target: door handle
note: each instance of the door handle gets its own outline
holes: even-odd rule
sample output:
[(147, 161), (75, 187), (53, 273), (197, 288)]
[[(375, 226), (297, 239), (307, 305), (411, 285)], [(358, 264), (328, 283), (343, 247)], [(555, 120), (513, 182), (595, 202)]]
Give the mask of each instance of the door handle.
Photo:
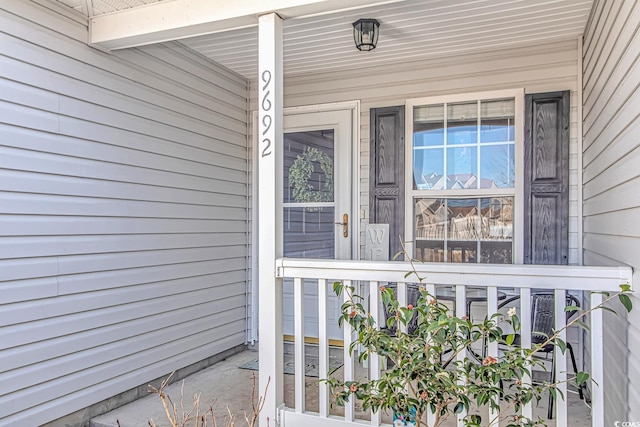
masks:
[(342, 225), (343, 229), (343, 237), (347, 238), (349, 235), (348, 218), (348, 214), (346, 213), (344, 214), (343, 215), (343, 222), (335, 222), (335, 225)]

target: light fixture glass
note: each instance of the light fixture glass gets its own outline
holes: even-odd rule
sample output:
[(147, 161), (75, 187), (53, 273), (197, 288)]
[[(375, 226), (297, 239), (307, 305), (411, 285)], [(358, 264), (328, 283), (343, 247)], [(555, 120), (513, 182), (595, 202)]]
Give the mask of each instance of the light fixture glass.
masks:
[(353, 23), (354, 35), (354, 40), (357, 48), (362, 51), (369, 51), (375, 49), (378, 39), (380, 23), (375, 19), (360, 19)]

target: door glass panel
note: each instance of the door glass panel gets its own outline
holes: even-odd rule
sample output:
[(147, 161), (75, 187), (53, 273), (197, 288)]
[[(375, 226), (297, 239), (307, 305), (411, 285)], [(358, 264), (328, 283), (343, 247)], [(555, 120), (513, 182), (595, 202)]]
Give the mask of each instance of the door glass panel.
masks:
[(283, 249), (285, 257), (308, 258), (326, 258), (330, 259), (335, 257), (335, 237), (334, 176), (334, 129), (285, 133), (284, 138), (284, 209), (283, 216), (284, 224)]
[(284, 134), (284, 203), (307, 203), (334, 202), (334, 129), (288, 133)]
[(316, 258), (333, 259), (335, 254), (334, 223), (335, 211), (333, 207), (284, 207), (284, 232), (283, 251), (285, 257), (302, 258)]

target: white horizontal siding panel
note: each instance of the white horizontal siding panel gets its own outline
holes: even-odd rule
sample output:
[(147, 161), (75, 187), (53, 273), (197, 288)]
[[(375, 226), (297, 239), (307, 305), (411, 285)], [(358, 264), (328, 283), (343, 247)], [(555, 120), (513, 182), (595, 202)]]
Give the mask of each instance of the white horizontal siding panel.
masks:
[(215, 289), (219, 299), (188, 307), (179, 311), (175, 310), (139, 318), (126, 323), (116, 323), (102, 326), (98, 335), (94, 330), (90, 330), (71, 335), (56, 337), (46, 341), (34, 342), (24, 346), (14, 347), (3, 352), (0, 358), (0, 372), (4, 372), (30, 365), (36, 366), (41, 360), (41, 354), (46, 351), (47, 355), (52, 359), (69, 355), (99, 346), (116, 342), (126, 337), (130, 337), (132, 333), (141, 334), (150, 331), (160, 330), (183, 322), (187, 319), (196, 319), (206, 314), (224, 310), (226, 299), (239, 294), (240, 283), (233, 283), (229, 285), (220, 286)]
[[(586, 265), (603, 265), (601, 262), (608, 259), (608, 263), (604, 265), (615, 265), (616, 261), (625, 265), (633, 265), (637, 257), (636, 255), (640, 249), (640, 243), (637, 238), (626, 236), (613, 236), (597, 232), (592, 229), (587, 229), (590, 231), (584, 235), (584, 246), (586, 251), (598, 257), (593, 262)], [(616, 245), (611, 245), (610, 240), (615, 239)], [(597, 246), (598, 242), (601, 245)]]
[(623, 158), (640, 145), (638, 141), (632, 137), (640, 132), (640, 114), (638, 114), (633, 105), (625, 105), (611, 121), (609, 125), (603, 131), (590, 145), (584, 152), (584, 171), (585, 181), (588, 182), (604, 170), (609, 165), (611, 161), (608, 155), (603, 155), (604, 151), (617, 159)]
[[(51, 389), (57, 392), (66, 389), (75, 391), (63, 396), (56, 393), (49, 395), (50, 400), (43, 402), (3, 419), (6, 426), (17, 427), (28, 425), (39, 425), (49, 421), (57, 415), (63, 415), (72, 412), (79, 407), (86, 407), (97, 401), (103, 400), (113, 395), (112, 390), (127, 390), (145, 382), (147, 378), (156, 378), (167, 375), (176, 366), (187, 366), (194, 360), (200, 360), (242, 344), (243, 340), (239, 334), (224, 336), (210, 336), (211, 341), (196, 347), (189, 348), (182, 342), (152, 353), (150, 352), (134, 359), (129, 358), (118, 364), (111, 364), (104, 369), (124, 372), (117, 377), (99, 382), (91, 382), (90, 369), (77, 381), (56, 383)], [(157, 359), (158, 362), (151, 364), (146, 363), (151, 359)], [(128, 370), (133, 365), (141, 368), (134, 370)], [(11, 405), (6, 406), (11, 410)]]
[(64, 396), (63, 390), (82, 390), (101, 382), (110, 379), (114, 370), (126, 373), (135, 371), (136, 367), (145, 366), (152, 360), (162, 359), (167, 354), (175, 354), (186, 353), (199, 347), (204, 343), (210, 343), (223, 338), (240, 334), (244, 328), (244, 320), (218, 327), (213, 333), (208, 331), (192, 334), (166, 343), (162, 346), (150, 347), (143, 351), (131, 354), (124, 358), (114, 359), (107, 363), (55, 379), (34, 387), (27, 388), (14, 393), (10, 397), (4, 396), (0, 397), (0, 413), (6, 413), (10, 411), (24, 411), (47, 401)]
[[(619, 184), (632, 180), (639, 176), (640, 170), (636, 168), (637, 162), (637, 157), (640, 153), (640, 145), (637, 145), (634, 149), (625, 155), (614, 160), (605, 156), (599, 165), (610, 163), (608, 166), (600, 170), (588, 166), (584, 168), (585, 184), (583, 192), (585, 201), (585, 204), (589, 203), (590, 199), (605, 192)], [(635, 144), (635, 138), (631, 144)]]
[(240, 219), (236, 221), (183, 219), (138, 218), (71, 217), (73, 216), (55, 217), (24, 215), (3, 215), (0, 219), (0, 234), (7, 236), (32, 235), (46, 235), (120, 234), (174, 233), (196, 233), (203, 232), (232, 233), (245, 231), (245, 222)]
[(66, 37), (72, 38), (79, 42), (83, 43), (87, 41), (88, 20), (78, 20), (77, 17), (69, 19), (69, 15), (64, 14), (60, 11), (53, 13), (51, 9), (39, 5), (18, 0), (5, 0), (2, 5), (2, 9), (12, 14), (16, 17), (27, 15), (35, 22), (42, 26), (54, 32), (64, 33)]
[[(610, 27), (607, 31), (606, 49), (598, 59), (598, 61), (585, 69), (585, 79), (583, 83), (586, 91), (592, 94), (585, 103), (584, 112), (585, 118), (589, 117), (591, 111), (596, 102), (594, 97), (607, 99), (611, 96), (610, 92), (613, 86), (602, 80), (606, 76), (615, 77), (618, 82), (622, 74), (629, 71), (629, 61), (633, 61), (637, 54), (638, 45), (632, 41), (638, 36), (633, 24), (637, 17), (640, 12), (633, 8), (633, 2), (619, 2), (620, 12), (612, 26), (621, 30), (612, 32)], [(621, 61), (611, 59), (621, 57)], [(622, 41), (622, 43), (616, 43), (616, 39)]]
[[(134, 353), (143, 352), (147, 350), (194, 334), (203, 331), (207, 331), (210, 324), (218, 324), (227, 322), (229, 317), (244, 320), (244, 295), (227, 299), (227, 304), (217, 304), (217, 306), (209, 306), (209, 315), (185, 322), (181, 322), (151, 331), (146, 331), (143, 340), (137, 335), (119, 339), (109, 344), (86, 349), (68, 354), (64, 357), (52, 358), (35, 366), (26, 366), (8, 371), (0, 374), (0, 396), (10, 392), (13, 384), (22, 377), (29, 379), (23, 382), (24, 387), (29, 387), (80, 371), (101, 365)], [(96, 333), (100, 333), (99, 329)]]
[[(587, 265), (630, 265), (637, 272), (640, 267), (636, 255), (640, 249), (640, 231), (638, 218), (640, 214), (640, 200), (636, 194), (640, 177), (637, 166), (640, 159), (640, 144), (637, 137), (640, 121), (640, 95), (638, 74), (640, 70), (640, 4), (636, 2), (619, 2), (603, 0), (595, 2), (585, 37), (584, 50), (584, 97), (585, 115), (584, 138), (584, 260)], [(640, 402), (635, 350), (640, 349), (640, 332), (637, 327), (638, 316), (635, 310), (628, 315), (612, 316), (607, 314), (605, 321), (604, 358), (609, 368), (603, 385), (605, 400), (605, 422), (612, 425), (614, 421), (633, 420)]]
[[(155, 266), (211, 261), (219, 262), (223, 261), (229, 263), (218, 271), (226, 271), (233, 268), (241, 270), (245, 267), (241, 260), (246, 254), (246, 248), (242, 245), (234, 246), (223, 246), (211, 248), (198, 248), (170, 249), (162, 251), (129, 252), (125, 258), (117, 254), (91, 255), (82, 255), (59, 257), (58, 270), (58, 275), (66, 275), (100, 271), (105, 271)], [(60, 292), (65, 293), (62, 286)]]
[(3, 281), (16, 280), (26, 278), (35, 278), (52, 276), (56, 276), (58, 272), (58, 263), (56, 258), (40, 258), (33, 260), (29, 259), (15, 260), (0, 260), (0, 287)]
[(236, 194), (242, 194), (245, 190), (246, 184), (242, 178), (247, 176), (243, 171), (212, 168), (209, 176), (205, 178), (191, 175), (186, 172), (178, 173), (156, 169), (131, 166), (124, 164), (102, 162), (98, 160), (85, 159), (22, 149), (13, 148), (0, 145), (0, 168), (36, 172), (57, 175), (84, 177), (107, 180), (115, 180), (125, 182), (154, 185), (168, 187), (185, 188), (203, 191), (212, 190), (218, 185), (225, 186), (227, 190), (231, 189)]
[[(71, 76), (77, 78), (81, 81), (89, 81), (93, 79), (102, 85), (101, 77), (112, 78), (109, 74), (136, 82), (142, 87), (147, 87), (151, 92), (141, 97), (146, 98), (167, 85), (168, 81), (162, 74), (146, 72), (148, 68), (137, 66), (139, 62), (148, 62), (141, 59), (133, 62), (118, 58), (118, 52), (108, 57), (94, 49), (77, 50), (77, 43), (60, 33), (35, 26), (25, 26), (23, 20), (11, 14), (0, 13), (0, 24), (1, 32), (19, 39), (29, 41), (33, 46), (26, 54), (28, 59), (33, 59), (36, 65), (38, 61), (30, 56), (29, 52), (37, 52), (37, 46), (56, 53), (64, 57), (73, 58), (79, 62), (89, 65), (92, 69), (86, 70), (79, 63), (78, 68), (68, 71)], [(206, 87), (202, 85), (203, 80), (191, 78), (185, 73), (184, 79), (179, 79), (176, 86), (171, 88), (171, 92), (178, 99), (188, 99), (201, 92), (208, 93), (218, 86), (227, 89), (236, 96), (226, 97), (223, 93), (221, 101), (227, 103), (236, 108), (242, 108), (242, 93), (245, 84), (241, 76), (220, 78), (219, 71), (226, 72), (223, 68), (218, 66), (211, 69), (211, 76), (204, 80)], [(175, 58), (174, 63), (183, 63), (185, 59)], [(145, 48), (140, 48), (133, 51), (140, 51)], [(212, 85), (213, 79), (218, 81)], [(22, 0), (7, 0), (13, 2)], [(105, 76), (104, 71), (109, 73)]]
[[(170, 117), (169, 113), (163, 114), (172, 122), (176, 122), (185, 117), (195, 118), (217, 126), (230, 126), (241, 132), (243, 116), (240, 100), (236, 98), (227, 100), (224, 114), (215, 110), (216, 103), (221, 103), (221, 99), (204, 97), (200, 94), (185, 93), (189, 98), (185, 100), (173, 100), (169, 94), (159, 92), (145, 98), (143, 89), (122, 78), (112, 77), (106, 78), (99, 83), (105, 87), (98, 86), (94, 81), (86, 82), (82, 81), (83, 76), (90, 75), (95, 68), (87, 64), (81, 63), (72, 58), (62, 57), (44, 48), (36, 48), (32, 45), (0, 33), (0, 42), (4, 46), (1, 64), (3, 77), (24, 82), (42, 89), (118, 109), (144, 117), (158, 117), (157, 113), (151, 111), (152, 106), (171, 108), (175, 117)], [(50, 64), (47, 70), (38, 67), (38, 62), (44, 60)], [(193, 98), (203, 98), (201, 103), (193, 102)], [(224, 96), (228, 96), (227, 92), (220, 88), (220, 93)], [(23, 72), (23, 77), (16, 74)], [(72, 76), (75, 71), (78, 75)], [(238, 107), (231, 103), (236, 102)]]
[(36, 194), (50, 194), (113, 199), (170, 202), (181, 204), (213, 205), (235, 207), (243, 207), (245, 202), (240, 190), (244, 186), (222, 182), (214, 182), (208, 190), (202, 190), (187, 188), (172, 188), (155, 183), (143, 184), (102, 179), (100, 177), (90, 178), (79, 176), (66, 176), (44, 173), (0, 169), (0, 189), (4, 191), (20, 192)]
[[(627, 96), (637, 91), (640, 80), (638, 76), (640, 72), (640, 48), (637, 48), (638, 55), (624, 75), (620, 76), (611, 76), (617, 83), (617, 87), (611, 89), (612, 93), (610, 97), (603, 96), (599, 101), (600, 103), (599, 108), (595, 113), (585, 117), (584, 126), (586, 132), (590, 132), (594, 142), (597, 141), (597, 137), (604, 132), (605, 128), (610, 125), (611, 118), (621, 113), (622, 108), (625, 107), (628, 100)], [(637, 44), (640, 44), (640, 35), (639, 35)]]
[[(626, 18), (633, 13), (633, 2), (618, 2), (598, 1), (591, 14), (598, 14), (598, 27), (589, 32), (586, 37), (588, 40), (585, 46), (585, 51), (583, 63), (584, 74), (583, 81), (585, 88), (590, 95), (595, 93), (593, 90), (593, 83), (600, 75), (602, 68), (610, 58), (618, 58), (619, 54), (607, 49), (607, 45), (612, 46), (619, 37)], [(611, 73), (609, 68), (604, 75)], [(613, 27), (617, 30), (612, 31)], [(610, 56), (613, 52), (614, 56)]]
[(227, 207), (180, 204), (164, 202), (139, 201), (104, 199), (89, 199), (85, 197), (59, 196), (7, 193), (0, 192), (0, 203), (8, 207), (3, 213), (8, 214), (41, 215), (101, 216), (120, 217), (163, 218), (206, 219), (246, 220), (246, 209), (241, 207)]
[[(192, 96), (200, 97), (207, 96), (212, 100), (221, 100), (226, 102), (232, 111), (220, 111), (219, 114), (236, 114), (242, 112), (244, 99), (236, 93), (246, 87), (246, 79), (227, 69), (202, 58), (198, 54), (184, 49), (182, 45), (176, 42), (172, 42), (159, 45), (150, 45), (134, 49), (125, 49), (114, 52), (119, 57), (125, 59), (134, 58), (138, 55), (144, 54), (150, 63), (156, 64), (161, 75), (191, 89), (195, 92)], [(210, 85), (202, 90), (199, 80), (209, 81)], [(173, 66), (176, 58), (180, 59), (180, 67)]]
[(123, 235), (113, 235), (109, 236), (99, 235), (64, 236), (31, 236), (3, 237), (0, 247), (0, 259), (55, 256), (63, 253), (68, 256), (73, 255), (111, 253), (142, 251), (162, 251), (171, 249), (192, 248), (206, 248), (224, 246), (243, 246), (246, 239), (245, 232), (240, 233), (227, 233), (221, 237), (213, 233), (181, 234)]
[(246, 342), (247, 212), (247, 80), (175, 43), (110, 54), (86, 46), (87, 28), (65, 12), (57, 13), (54, 2), (44, 7), (34, 2), (7, 0), (0, 4), (0, 165), (0, 323), (3, 332), (0, 348), (0, 426), (41, 425)]
[(0, 101), (0, 123), (11, 124), (15, 126), (28, 127), (26, 128), (36, 127), (42, 131), (49, 132), (58, 132), (58, 127), (59, 119), (55, 114), (46, 112), (41, 110), (36, 110), (21, 106), (16, 104)]
[[(22, 149), (99, 161), (106, 163), (113, 163), (149, 169), (156, 169), (168, 172), (178, 172), (183, 173), (188, 170), (189, 175), (205, 177), (220, 176), (238, 177), (241, 181), (246, 175), (246, 160), (217, 155), (210, 155), (216, 158), (212, 163), (195, 160), (186, 160), (145, 151), (106, 144), (97, 144), (91, 141), (50, 134), (44, 135), (40, 132), (25, 129), (9, 128), (4, 133), (8, 137), (0, 143), (6, 147), (22, 148)], [(135, 143), (135, 139), (130, 138), (128, 143)]]
[[(57, 279), (50, 277), (45, 277), (40, 279), (32, 279), (28, 281), (13, 281), (10, 283), (0, 283), (0, 304), (9, 304), (24, 301), (30, 299), (40, 299), (49, 298), (57, 296)], [(7, 273), (1, 272), (0, 277)], [(4, 261), (0, 261), (0, 264), (4, 264)]]
[[(111, 108), (75, 99), (62, 97), (60, 101), (60, 114), (90, 121), (96, 117), (100, 117), (100, 123), (127, 130), (142, 133), (160, 138), (165, 138), (178, 142), (187, 137), (188, 132), (206, 136), (215, 135), (215, 137), (240, 146), (246, 145), (245, 136), (237, 129), (225, 129), (204, 123), (199, 120), (188, 118), (176, 118), (177, 114), (165, 111), (160, 107), (149, 107), (159, 113), (156, 118), (148, 119), (144, 117), (133, 115), (134, 109), (130, 112), (118, 111)], [(229, 123), (229, 127), (238, 125), (235, 123)]]
[(584, 227), (593, 230), (598, 230), (598, 233), (605, 234), (611, 236), (623, 236), (636, 238), (640, 238), (640, 227), (637, 226), (635, 219), (639, 217), (640, 213), (640, 206), (630, 209), (628, 209), (596, 215), (590, 215), (584, 219)]
[(196, 161), (213, 165), (236, 165), (238, 160), (246, 160), (246, 148), (233, 144), (229, 144), (213, 135), (205, 136), (198, 135), (188, 139), (175, 142), (167, 139), (160, 139), (150, 136), (138, 134), (133, 137), (128, 131), (111, 127), (100, 123), (88, 122), (73, 117), (61, 117), (60, 122), (60, 134), (81, 139), (109, 144), (114, 146), (132, 148), (131, 140), (135, 140), (135, 149), (146, 152), (180, 159)]
[[(0, 100), (10, 103), (30, 107), (41, 110), (52, 112), (57, 111), (59, 100), (59, 96), (48, 91), (14, 81), (6, 80), (3, 85), (3, 90), (0, 94)], [(5, 68), (4, 63), (0, 69), (0, 76), (5, 77)], [(3, 58), (0, 57), (0, 63), (3, 63)]]
[(603, 214), (611, 212), (634, 208), (640, 205), (640, 193), (637, 188), (640, 188), (640, 178), (636, 178), (624, 182), (613, 187), (587, 201), (584, 205), (584, 215), (587, 216)]
[[(156, 297), (152, 295), (138, 301), (128, 302), (123, 292), (97, 294), (92, 298), (101, 298), (104, 302), (101, 308), (88, 311), (80, 311), (54, 318), (49, 318), (7, 326), (3, 326), (3, 347), (8, 348), (24, 345), (37, 341), (50, 339), (102, 327), (108, 325), (129, 321), (170, 311), (201, 304), (218, 299), (216, 293), (210, 289), (205, 288), (186, 292), (182, 292)], [(233, 304), (233, 298), (238, 298), (244, 301), (244, 294), (239, 297), (227, 297), (226, 303)]]
[[(128, 286), (122, 283), (115, 283), (122, 286), (113, 289), (104, 287), (100, 290), (88, 289), (82, 289), (79, 285), (70, 292), (68, 290), (55, 301), (48, 300), (38, 301), (33, 298), (25, 297), (20, 303), (9, 306), (0, 315), (0, 322), (3, 326), (22, 325), (20, 331), (25, 328), (28, 322), (40, 321), (62, 317), (94, 310), (99, 310), (109, 306), (125, 303), (129, 304), (140, 303), (144, 304), (146, 300), (184, 294), (189, 292), (208, 291), (212, 294), (209, 299), (225, 298), (245, 292), (242, 286), (243, 275), (241, 270), (218, 271), (210, 269), (202, 274), (190, 277), (171, 277), (157, 282), (149, 281), (136, 283)], [(153, 310), (146, 313), (141, 318), (154, 314)], [(119, 323), (117, 319), (105, 324)], [(168, 271), (173, 272), (179, 270), (175, 268)], [(167, 310), (161, 308), (158, 314)], [(88, 274), (84, 279), (92, 279)], [(24, 341), (24, 345), (29, 345), (28, 341)], [(27, 281), (19, 281), (15, 283), (23, 283)], [(183, 308), (192, 305), (186, 304)], [(204, 304), (205, 300), (198, 303)]]

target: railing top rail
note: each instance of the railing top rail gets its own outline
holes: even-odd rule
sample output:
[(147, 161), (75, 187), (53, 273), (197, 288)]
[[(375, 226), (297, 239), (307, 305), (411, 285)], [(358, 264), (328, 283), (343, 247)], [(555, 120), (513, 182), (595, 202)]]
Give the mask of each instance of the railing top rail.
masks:
[[(413, 263), (420, 277), (424, 277), (424, 282), (448, 285), (491, 286), (521, 288), (556, 289), (598, 291), (619, 291), (621, 283), (632, 285), (632, 268), (626, 267), (576, 266), (493, 264), (418, 263)], [(412, 269), (409, 262), (390, 262), (313, 259), (280, 258), (276, 262), (276, 277), (296, 277), (319, 278), (331, 280), (374, 280), (382, 282), (418, 282), (416, 275), (406, 276)]]

